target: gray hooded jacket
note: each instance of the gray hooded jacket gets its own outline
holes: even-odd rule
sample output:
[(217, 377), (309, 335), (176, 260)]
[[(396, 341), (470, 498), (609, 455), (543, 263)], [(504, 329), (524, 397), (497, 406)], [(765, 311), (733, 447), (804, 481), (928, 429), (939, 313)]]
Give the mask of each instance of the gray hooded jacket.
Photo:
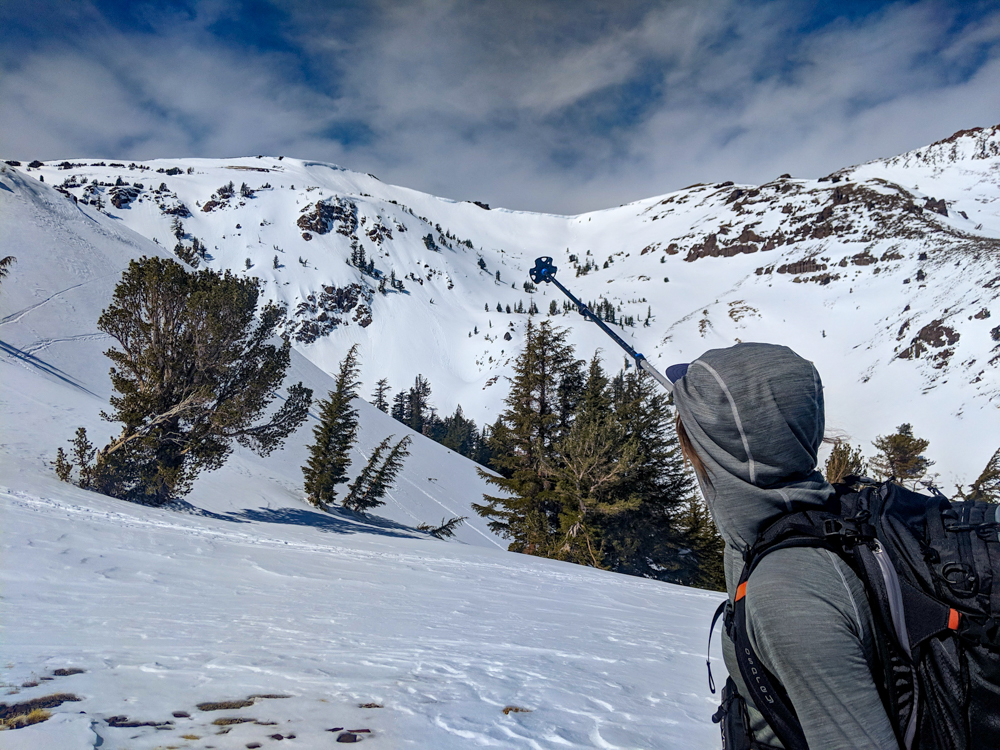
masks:
[[(824, 406), (822, 385), (815, 367), (786, 347), (767, 344), (747, 343), (707, 352), (691, 364), (686, 374), (675, 383), (673, 395), (682, 423), (710, 476), (700, 487), (725, 543), (725, 569), (728, 592), (731, 600), (742, 569), (742, 552), (754, 542), (762, 528), (782, 513), (823, 505), (834, 492), (817, 468), (817, 452), (824, 434)], [(898, 746), (872, 676), (874, 653), (872, 617), (861, 582), (837, 555), (814, 547), (777, 550), (763, 559), (747, 583), (746, 600), (749, 636), (764, 665), (779, 680), (790, 697), (811, 750), (896, 750)], [(751, 721), (756, 741), (780, 747), (780, 743), (751, 704)], [(726, 665), (743, 696), (749, 696), (741, 678), (730, 638), (723, 636)]]

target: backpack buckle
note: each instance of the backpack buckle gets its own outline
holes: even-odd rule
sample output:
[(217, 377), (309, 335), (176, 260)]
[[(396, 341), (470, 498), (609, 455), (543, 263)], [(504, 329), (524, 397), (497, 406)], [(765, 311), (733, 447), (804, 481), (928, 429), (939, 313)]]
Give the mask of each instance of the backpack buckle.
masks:
[(852, 542), (861, 539), (874, 538), (876, 534), (873, 526), (866, 521), (871, 515), (864, 511), (856, 517), (844, 518), (828, 518), (823, 520), (823, 534), (824, 538), (837, 537)]
[(842, 519), (832, 518), (824, 519), (823, 526), (823, 533), (824, 537), (839, 536), (841, 537), (846, 535), (845, 524)]

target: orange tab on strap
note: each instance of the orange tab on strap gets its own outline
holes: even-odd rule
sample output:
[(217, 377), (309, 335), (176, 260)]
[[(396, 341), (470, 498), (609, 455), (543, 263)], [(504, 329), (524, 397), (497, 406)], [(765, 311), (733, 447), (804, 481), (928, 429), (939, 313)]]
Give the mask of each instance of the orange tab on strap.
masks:
[(744, 583), (739, 584), (737, 588), (735, 597), (735, 601), (738, 601), (745, 597), (746, 593), (746, 588), (747, 582), (742, 582)]
[(958, 629), (960, 620), (960, 613), (956, 610), (952, 608), (949, 613), (949, 618), (948, 625), (949, 629), (956, 630)]

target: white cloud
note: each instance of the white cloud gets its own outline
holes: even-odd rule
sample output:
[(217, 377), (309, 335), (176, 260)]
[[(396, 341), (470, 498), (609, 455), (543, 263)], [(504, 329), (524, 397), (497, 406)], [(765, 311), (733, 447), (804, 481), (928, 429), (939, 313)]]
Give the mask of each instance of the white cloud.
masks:
[[(94, 9), (79, 14), (90, 21), (79, 38), (44, 40), (12, 62), (9, 54), (0, 82), (0, 124), (5, 155), (27, 158), (202, 156), (279, 153), (334, 162), (398, 183), (448, 196), (534, 210), (573, 212), (613, 205), (706, 180), (764, 181), (779, 174), (818, 175), (849, 164), (917, 147), (963, 127), (1000, 123), (1000, 11), (958, 28), (954, 8), (942, 0), (894, 4), (861, 20), (840, 21), (802, 35), (803, 6), (790, 0), (751, 3), (721, 0), (607, 4), (598, 0), (472, 3), (459, 0), (417, 0), (369, 5), (365, 20), (317, 2), (280, 3), (290, 14), (279, 34), (302, 53), (266, 51), (217, 39), (211, 24), (226, 22), (229, 5), (212, 0), (184, 17), (149, 10), (145, 21), (159, 32), (125, 33), (93, 21)], [(361, 124), (371, 136), (344, 145), (327, 135), (341, 123)]]

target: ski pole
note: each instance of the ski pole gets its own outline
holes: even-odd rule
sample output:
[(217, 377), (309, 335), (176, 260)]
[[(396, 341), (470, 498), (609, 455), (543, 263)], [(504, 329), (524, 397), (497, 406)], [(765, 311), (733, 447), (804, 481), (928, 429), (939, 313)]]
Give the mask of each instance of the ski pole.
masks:
[(534, 283), (552, 283), (570, 299), (577, 307), (579, 313), (587, 320), (595, 323), (635, 360), (636, 366), (648, 373), (671, 394), (674, 385), (650, 364), (643, 354), (637, 352), (608, 326), (554, 277), (558, 268), (553, 265), (551, 257), (536, 258), (535, 266), (529, 271), (529, 276)]

